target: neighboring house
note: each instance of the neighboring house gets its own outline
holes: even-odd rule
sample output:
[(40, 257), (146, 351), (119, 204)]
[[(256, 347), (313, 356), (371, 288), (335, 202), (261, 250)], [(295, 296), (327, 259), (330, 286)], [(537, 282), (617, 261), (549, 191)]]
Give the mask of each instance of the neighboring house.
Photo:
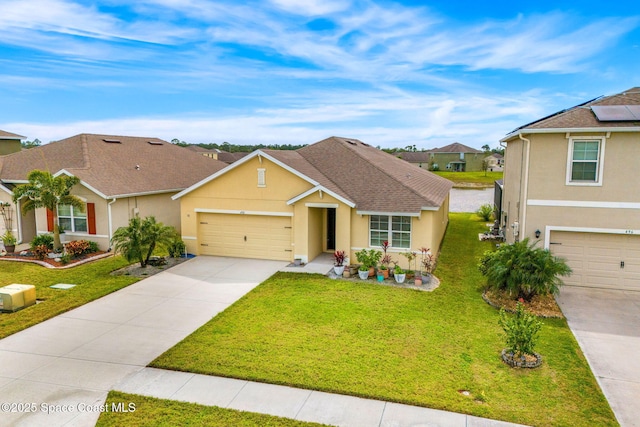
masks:
[(390, 242), (393, 259), (407, 264), (399, 253), (426, 247), (438, 251), (448, 222), (449, 193), (452, 183), (427, 171), (418, 169), (395, 157), (355, 139), (332, 137), (294, 151), (257, 150), (173, 197), (180, 200), (183, 238), (189, 251), (196, 254), (232, 256), (290, 261), (297, 259), (307, 262), (325, 252), (344, 250), (355, 263), (355, 252), (363, 248), (378, 248), (385, 239)]
[(501, 223), (505, 231), (507, 242), (529, 238), (534, 242), (539, 234), (540, 245), (567, 259), (574, 272), (565, 282), (570, 285), (636, 290), (640, 290), (640, 183), (637, 169), (640, 156), (640, 88), (633, 88), (620, 94), (596, 99), (525, 125), (508, 134), (502, 141), (506, 146), (506, 164), (504, 178)]
[(240, 159), (250, 153), (245, 152), (235, 152), (233, 153), (224, 151), (217, 149), (209, 149), (196, 145), (190, 145), (185, 148), (190, 150), (201, 154), (208, 157), (230, 164)]
[(0, 129), (0, 156), (10, 154), (16, 152), (21, 151), (21, 141), (27, 138), (26, 137), (9, 132), (4, 131)]
[(436, 148), (421, 152), (403, 152), (394, 154), (398, 157), (408, 162), (429, 170), (454, 171), (481, 171), (484, 152), (457, 142), (441, 148)]
[(492, 154), (484, 158), (484, 159), (487, 163), (488, 170), (493, 171), (503, 171), (504, 163), (504, 158), (501, 154), (497, 153), (492, 153)]
[[(157, 220), (180, 229), (180, 210), (179, 203), (170, 199), (173, 195), (226, 166), (225, 163), (193, 153), (171, 143), (155, 138), (85, 134), (81, 134), (62, 140), (0, 157), (0, 202), (12, 202), (12, 189), (16, 185), (27, 182), (27, 175), (34, 169), (46, 170), (55, 175), (64, 174), (76, 176), (82, 181), (71, 192), (87, 203), (83, 212), (68, 206), (59, 206), (59, 224), (64, 233), (61, 237), (63, 241), (86, 239), (97, 242), (102, 250), (110, 247), (110, 238), (118, 227), (127, 225), (130, 218), (138, 214), (142, 217), (154, 215)], [(27, 214), (14, 216), (14, 229), (19, 242), (30, 242), (35, 235), (53, 231), (53, 215), (41, 208)]]

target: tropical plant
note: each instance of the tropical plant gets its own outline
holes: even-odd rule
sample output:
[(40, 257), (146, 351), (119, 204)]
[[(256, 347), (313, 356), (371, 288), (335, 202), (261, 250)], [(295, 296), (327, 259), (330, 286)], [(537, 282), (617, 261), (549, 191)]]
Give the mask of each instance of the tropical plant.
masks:
[(422, 247), (420, 248), (421, 256), (421, 263), (423, 272), (430, 274), (433, 270), (435, 265), (434, 255), (429, 248)]
[(54, 239), (53, 235), (49, 234), (43, 234), (35, 236), (30, 244), (30, 246), (32, 250), (36, 247), (41, 245), (45, 245), (51, 250), (53, 250), (53, 243)]
[(49, 247), (47, 245), (41, 244), (43, 245), (32, 246), (31, 250), (35, 258), (40, 260), (44, 260), (47, 256), (50, 251), (51, 251)]
[(394, 270), (394, 274), (405, 274), (405, 272), (399, 265), (395, 265)]
[(500, 312), (499, 324), (505, 332), (506, 338), (506, 348), (508, 352), (514, 355), (514, 357), (518, 358), (524, 355), (534, 355), (534, 348), (537, 342), (539, 332), (543, 324), (538, 320), (536, 316), (526, 311), (522, 303), (518, 301), (514, 315), (507, 314), (503, 308)]
[(363, 249), (355, 253), (357, 259), (359, 263), (367, 267), (367, 269), (372, 268), (377, 266), (380, 261), (382, 257), (382, 252), (378, 250), (373, 249), (367, 250), (368, 249)]
[(5, 246), (10, 245), (15, 245), (17, 241), (16, 237), (13, 234), (11, 230), (6, 230), (6, 231), (0, 238)]
[(345, 251), (340, 250), (336, 250), (334, 253), (334, 258), (335, 262), (334, 265), (337, 266), (343, 266), (346, 257), (345, 252)]
[(74, 241), (70, 241), (64, 245), (65, 253), (71, 257), (72, 259), (88, 253), (94, 252), (90, 241), (84, 240), (78, 240)]
[(178, 258), (182, 256), (185, 252), (186, 246), (184, 242), (180, 237), (176, 236), (169, 245), (167, 249), (170, 257), (174, 258)]
[(492, 289), (504, 291), (515, 297), (530, 301), (533, 296), (538, 295), (557, 294), (564, 281), (559, 276), (568, 276), (573, 272), (563, 259), (552, 255), (549, 250), (543, 249), (529, 243), (529, 239), (525, 237), (522, 241), (507, 245), (501, 245), (498, 250), (485, 252), (480, 261), (479, 270), (487, 279), (487, 286)]
[(54, 240), (53, 244), (54, 250), (58, 250), (62, 247), (59, 236), (60, 232), (58, 224), (58, 205), (69, 205), (80, 210), (84, 210), (84, 202), (76, 196), (70, 194), (72, 187), (80, 182), (80, 178), (63, 174), (54, 177), (49, 171), (33, 170), (28, 175), (28, 183), (17, 185), (13, 190), (13, 200), (15, 204), (22, 199), (27, 199), (22, 202), (22, 211), (23, 215), (32, 210), (43, 207), (53, 212), (53, 219), (54, 227), (53, 234)]
[(480, 208), (476, 211), (476, 215), (482, 219), (484, 221), (490, 221), (492, 217), (493, 213), (493, 207), (489, 204), (484, 204), (480, 206)]
[(141, 219), (137, 216), (130, 219), (128, 226), (124, 227), (119, 227), (115, 232), (112, 238), (115, 253), (120, 253), (129, 261), (138, 261), (143, 268), (147, 266), (153, 253), (156, 248), (167, 248), (176, 237), (177, 233), (174, 227), (166, 226), (160, 222), (156, 222), (155, 217), (151, 216)]
[[(411, 263), (415, 261), (417, 257), (417, 253), (414, 251), (408, 251), (410, 252), (405, 252), (400, 254), (407, 258), (409, 269), (411, 269)], [(416, 266), (414, 262), (414, 271), (416, 270)]]

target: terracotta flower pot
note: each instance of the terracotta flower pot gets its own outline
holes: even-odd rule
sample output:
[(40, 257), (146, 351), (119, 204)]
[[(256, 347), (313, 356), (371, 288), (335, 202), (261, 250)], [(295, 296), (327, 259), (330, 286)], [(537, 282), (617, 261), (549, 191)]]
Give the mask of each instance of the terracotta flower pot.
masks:
[(379, 271), (378, 269), (378, 274), (380, 274), (382, 275), (384, 279), (388, 279), (389, 275), (389, 270), (387, 269), (380, 269)]

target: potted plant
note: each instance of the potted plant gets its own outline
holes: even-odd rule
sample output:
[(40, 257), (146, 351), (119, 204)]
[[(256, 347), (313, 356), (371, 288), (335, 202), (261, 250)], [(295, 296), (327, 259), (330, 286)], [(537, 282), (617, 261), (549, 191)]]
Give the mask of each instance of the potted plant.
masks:
[(6, 230), (6, 232), (0, 237), (3, 242), (5, 249), (8, 253), (13, 253), (15, 250), (15, 246), (17, 241), (11, 230)]
[(398, 283), (404, 283), (406, 276), (406, 274), (404, 270), (398, 265), (396, 265), (394, 269), (394, 273), (395, 281)]
[[(407, 258), (409, 269), (411, 269), (411, 263), (415, 261), (417, 257), (417, 253), (412, 251), (410, 251), (408, 252), (402, 253), (403, 256)], [(414, 266), (414, 272), (415, 270), (415, 264)], [(412, 271), (408, 271), (409, 273)]]
[(425, 248), (421, 248), (421, 250), (422, 281), (424, 284), (431, 282), (431, 276), (435, 263), (434, 256), (429, 248)]
[(378, 264), (382, 256), (382, 252), (374, 249), (366, 250), (368, 249), (364, 249), (355, 253), (357, 259), (360, 264), (367, 267), (369, 273), (368, 276), (370, 277), (375, 274), (375, 268)]
[(334, 271), (337, 276), (342, 276), (344, 272), (345, 268), (344, 264), (345, 258), (345, 251), (337, 250), (334, 253)]
[(369, 277), (369, 267), (363, 264), (358, 268), (358, 274), (360, 278), (360, 279), (365, 280)]

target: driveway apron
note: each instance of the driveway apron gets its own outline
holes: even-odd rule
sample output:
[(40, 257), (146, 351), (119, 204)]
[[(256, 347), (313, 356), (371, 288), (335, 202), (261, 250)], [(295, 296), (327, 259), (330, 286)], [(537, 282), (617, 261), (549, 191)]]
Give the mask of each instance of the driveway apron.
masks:
[(232, 304), (260, 283), (285, 266), (285, 262), (205, 256), (192, 259), (168, 270), (140, 281), (121, 290), (10, 336), (0, 341), (0, 403), (14, 403), (13, 407), (3, 408), (0, 418), (0, 425), (51, 426), (90, 426), (95, 425), (109, 390), (124, 378), (143, 369), (146, 365)]
[(640, 406), (637, 401), (640, 396), (640, 292), (597, 289), (564, 286), (557, 299), (570, 327), (589, 363), (596, 378), (619, 422), (624, 427), (640, 427)]

